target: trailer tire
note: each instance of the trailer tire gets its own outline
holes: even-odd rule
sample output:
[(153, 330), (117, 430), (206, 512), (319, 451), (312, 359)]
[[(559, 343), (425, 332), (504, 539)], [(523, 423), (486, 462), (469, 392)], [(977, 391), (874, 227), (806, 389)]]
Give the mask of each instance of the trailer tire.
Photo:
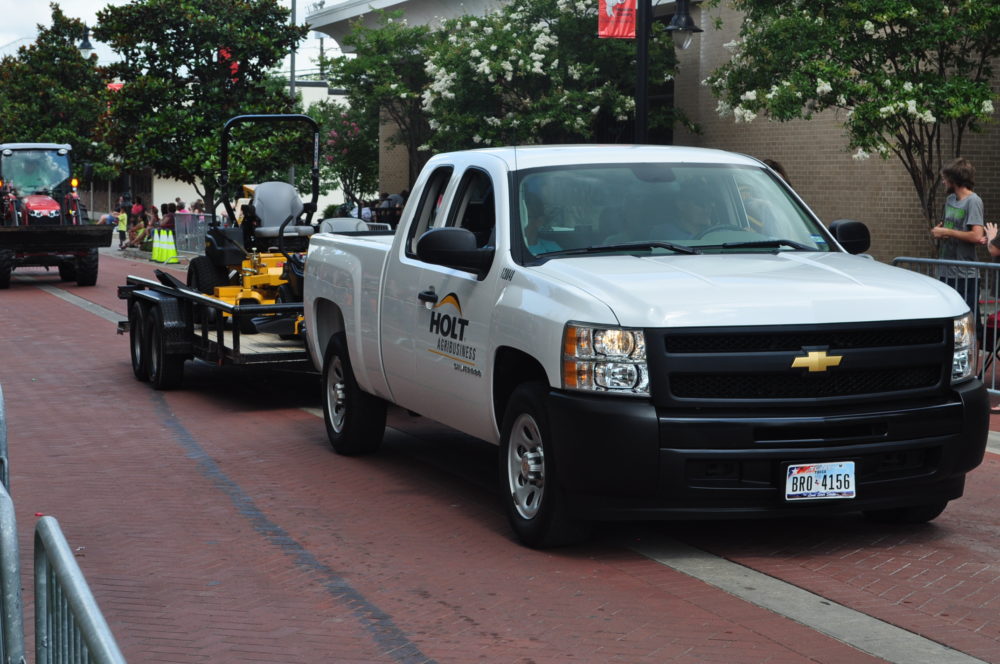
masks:
[(14, 257), (14, 252), (10, 250), (0, 250), (0, 289), (7, 289), (10, 287), (11, 275), (13, 269)]
[(181, 384), (185, 359), (184, 355), (168, 354), (166, 350), (163, 315), (158, 307), (152, 307), (147, 311), (144, 333), (145, 340), (148, 351), (146, 358), (148, 380), (156, 390), (168, 390), (177, 388)]
[(338, 333), (331, 340), (326, 351), (323, 364), (324, 416), (328, 437), (335, 452), (347, 456), (364, 455), (376, 452), (383, 438), (386, 419), (386, 402), (360, 389), (353, 374), (351, 363), (347, 351), (346, 338), (343, 333)]
[(134, 375), (140, 382), (148, 382), (149, 378), (147, 362), (149, 351), (148, 339), (145, 334), (146, 316), (145, 307), (137, 301), (132, 303), (129, 312), (129, 329), (131, 362)]
[(97, 248), (90, 248), (86, 254), (77, 258), (75, 266), (76, 280), (77, 285), (88, 287), (96, 284), (98, 274), (99, 256)]
[(59, 263), (58, 268), (59, 276), (61, 281), (65, 282), (76, 281), (77, 276), (75, 259), (70, 261), (64, 261)]
[(568, 506), (568, 498), (560, 483), (558, 460), (553, 453), (552, 436), (546, 405), (548, 394), (547, 387), (543, 383), (533, 382), (519, 385), (510, 396), (504, 416), (501, 434), (499, 474), (500, 488), (509, 522), (519, 540), (528, 547), (543, 548), (569, 545), (586, 539), (590, 532), (590, 523), (570, 517)]

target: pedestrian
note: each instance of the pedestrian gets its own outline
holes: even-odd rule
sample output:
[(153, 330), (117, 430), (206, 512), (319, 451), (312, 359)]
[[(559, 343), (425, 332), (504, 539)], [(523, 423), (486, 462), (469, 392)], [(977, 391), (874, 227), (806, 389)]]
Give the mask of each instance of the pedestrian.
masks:
[[(930, 230), (932, 237), (939, 241), (939, 258), (945, 260), (972, 262), (976, 261), (976, 248), (984, 237), (984, 213), (982, 200), (974, 191), (975, 169), (970, 160), (960, 157), (950, 162), (941, 170), (941, 181), (947, 191), (943, 220)], [(937, 273), (938, 278), (951, 286), (962, 295), (969, 306), (978, 329), (979, 272), (975, 266), (939, 265)]]
[(165, 203), (161, 205), (161, 218), (159, 227), (164, 230), (168, 230), (173, 231), (174, 227), (174, 215), (176, 211), (176, 205), (173, 203)]
[(128, 223), (128, 217), (126, 205), (121, 205), (118, 209), (116, 231), (117, 229), (119, 240), (119, 249), (123, 250), (127, 241)]
[(131, 219), (129, 220), (134, 224), (145, 212), (145, 206), (143, 205), (142, 198), (137, 196), (134, 202), (131, 207), (130, 214)]
[(155, 205), (151, 205), (149, 211), (149, 218), (147, 224), (148, 228), (155, 228), (159, 227), (160, 222), (160, 218), (159, 211)]
[(763, 159), (762, 162), (775, 172), (790, 186), (790, 181), (784, 168), (780, 162), (772, 159)]

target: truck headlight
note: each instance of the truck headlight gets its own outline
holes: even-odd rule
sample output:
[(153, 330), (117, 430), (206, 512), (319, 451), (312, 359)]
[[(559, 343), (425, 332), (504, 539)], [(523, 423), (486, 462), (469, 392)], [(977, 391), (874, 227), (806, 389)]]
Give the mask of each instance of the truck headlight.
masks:
[(613, 327), (598, 327), (569, 323), (564, 330), (562, 371), (564, 388), (568, 389), (628, 395), (649, 396), (649, 386), (644, 331)]
[(975, 335), (975, 325), (971, 313), (954, 320), (954, 351), (951, 381), (953, 384), (969, 378), (973, 375), (975, 368), (975, 352), (977, 347)]

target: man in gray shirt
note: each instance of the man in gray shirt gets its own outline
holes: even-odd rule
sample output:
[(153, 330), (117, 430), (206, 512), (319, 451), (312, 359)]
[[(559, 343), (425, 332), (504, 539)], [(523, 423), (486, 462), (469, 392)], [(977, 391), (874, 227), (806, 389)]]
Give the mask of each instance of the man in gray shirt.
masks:
[[(966, 261), (976, 261), (976, 248), (984, 236), (983, 202), (979, 196), (973, 192), (975, 171), (971, 162), (964, 158), (957, 158), (942, 168), (941, 179), (948, 192), (945, 204), (943, 221), (931, 229), (932, 236), (939, 241), (939, 259)], [(978, 269), (970, 266), (941, 265), (938, 269), (938, 277), (961, 294), (970, 307), (978, 328), (979, 324), (978, 315), (979, 284)]]

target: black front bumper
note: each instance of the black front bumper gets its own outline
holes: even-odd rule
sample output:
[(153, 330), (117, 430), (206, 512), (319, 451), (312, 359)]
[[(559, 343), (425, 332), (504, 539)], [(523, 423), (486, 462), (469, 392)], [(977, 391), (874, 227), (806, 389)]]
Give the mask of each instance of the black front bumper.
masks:
[[(842, 513), (925, 504), (962, 496), (965, 474), (982, 462), (988, 434), (989, 407), (986, 389), (980, 381), (973, 379), (936, 398), (813, 409), (708, 410), (678, 411), (627, 398), (599, 397), (552, 391), (549, 396), (549, 414), (559, 479), (579, 516), (596, 519), (728, 518)], [(855, 499), (785, 502), (784, 475), (787, 464), (854, 460), (858, 492)]]

